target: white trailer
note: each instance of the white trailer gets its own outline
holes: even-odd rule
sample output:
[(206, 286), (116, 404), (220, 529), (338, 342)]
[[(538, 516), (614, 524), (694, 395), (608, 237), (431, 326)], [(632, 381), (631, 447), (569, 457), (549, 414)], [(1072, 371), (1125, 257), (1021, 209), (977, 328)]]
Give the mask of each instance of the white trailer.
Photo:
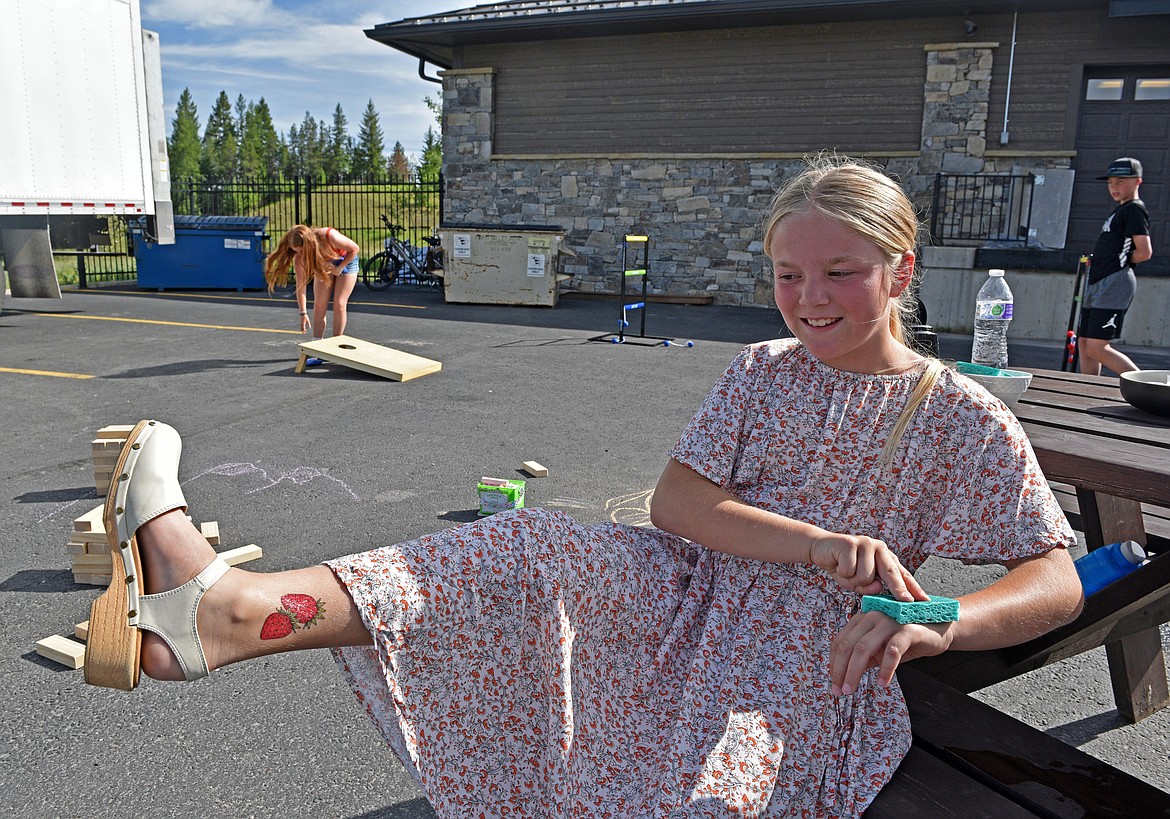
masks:
[(165, 245), (174, 241), (158, 34), (142, 29), (139, 0), (5, 0), (0, 7), (0, 247), (12, 297), (61, 297), (51, 257), (49, 222), (104, 215), (146, 216), (151, 239)]

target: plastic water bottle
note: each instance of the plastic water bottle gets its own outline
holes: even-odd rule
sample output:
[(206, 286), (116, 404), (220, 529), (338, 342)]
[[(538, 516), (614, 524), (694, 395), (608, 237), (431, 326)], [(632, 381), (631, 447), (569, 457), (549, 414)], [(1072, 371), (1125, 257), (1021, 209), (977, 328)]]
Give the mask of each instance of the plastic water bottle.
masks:
[(1088, 597), (1110, 583), (1139, 568), (1148, 556), (1143, 547), (1134, 541), (1130, 540), (1120, 543), (1116, 543), (1091, 551), (1074, 562), (1082, 583), (1084, 596)]
[(973, 363), (996, 368), (1006, 368), (1008, 364), (1007, 330), (1013, 315), (1013, 295), (1004, 278), (1004, 269), (991, 269), (987, 280), (977, 294), (973, 344), (971, 358)]

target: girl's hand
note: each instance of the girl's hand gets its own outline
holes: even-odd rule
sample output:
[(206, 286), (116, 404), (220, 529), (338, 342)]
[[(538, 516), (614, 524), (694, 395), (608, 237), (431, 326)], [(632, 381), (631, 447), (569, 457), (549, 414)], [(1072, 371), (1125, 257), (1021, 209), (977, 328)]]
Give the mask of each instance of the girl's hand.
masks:
[(889, 685), (900, 662), (923, 656), (932, 656), (947, 651), (952, 641), (951, 623), (933, 624), (900, 624), (883, 613), (871, 611), (856, 613), (833, 641), (830, 659), (830, 673), (833, 693), (838, 696), (852, 694), (856, 689), (864, 672), (871, 667), (878, 667), (877, 682), (883, 687)]
[(300, 314), (300, 325), (302, 333), (307, 333), (311, 327), (311, 322), (310, 317), (305, 313)]
[(916, 600), (929, 600), (928, 596), (908, 570), (903, 567), (898, 558), (882, 540), (862, 536), (827, 533), (813, 541), (810, 550), (810, 561), (830, 574), (835, 581), (846, 590), (860, 594), (875, 594), (887, 589), (898, 600), (905, 602)]

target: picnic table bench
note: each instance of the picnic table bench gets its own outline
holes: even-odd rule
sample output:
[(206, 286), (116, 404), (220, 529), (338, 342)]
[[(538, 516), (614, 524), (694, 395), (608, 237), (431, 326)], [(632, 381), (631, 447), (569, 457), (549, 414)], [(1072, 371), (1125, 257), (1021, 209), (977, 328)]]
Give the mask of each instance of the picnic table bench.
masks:
[(1017, 817), (1170, 817), (1170, 794), (981, 702), (918, 669), (916, 660), (900, 669), (897, 676), (908, 704), (913, 733), (912, 747), (890, 781), (865, 812), (866, 819), (1013, 819)]
[(1170, 795), (970, 697), (969, 693), (1083, 652), (1105, 645), (1116, 705), (1122, 717), (1133, 723), (1163, 707), (1170, 699), (1158, 626), (1170, 618), (1170, 422), (1129, 406), (1121, 399), (1116, 379), (1034, 369), (1032, 384), (1015, 408), (1046, 476), (1057, 485), (1058, 498), (1091, 549), (1132, 538), (1155, 554), (1150, 563), (1090, 596), (1076, 621), (1021, 645), (987, 651), (955, 651), (906, 663), (897, 673), (909, 707), (913, 736), (911, 751), (865, 815), (871, 819), (923, 817), (1103, 816), (1170, 817)]

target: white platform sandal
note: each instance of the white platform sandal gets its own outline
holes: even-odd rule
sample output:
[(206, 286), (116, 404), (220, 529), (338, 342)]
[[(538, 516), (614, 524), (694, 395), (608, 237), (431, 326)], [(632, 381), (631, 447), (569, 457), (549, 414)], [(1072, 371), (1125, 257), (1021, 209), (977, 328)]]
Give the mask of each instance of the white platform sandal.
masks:
[(131, 691), (140, 680), (141, 628), (162, 636), (176, 657), (188, 681), (208, 675), (209, 670), (196, 627), (196, 613), (203, 594), (229, 570), (227, 565), (219, 556), (187, 583), (169, 591), (150, 595), (140, 594), (143, 578), (136, 532), (145, 523), (173, 509), (186, 510), (187, 505), (178, 480), (178, 465), (182, 447), (180, 436), (171, 426), (152, 420), (137, 423), (122, 448), (104, 510), (104, 521), (112, 559), (112, 580), (110, 586), (92, 605), (84, 668), (86, 683)]

